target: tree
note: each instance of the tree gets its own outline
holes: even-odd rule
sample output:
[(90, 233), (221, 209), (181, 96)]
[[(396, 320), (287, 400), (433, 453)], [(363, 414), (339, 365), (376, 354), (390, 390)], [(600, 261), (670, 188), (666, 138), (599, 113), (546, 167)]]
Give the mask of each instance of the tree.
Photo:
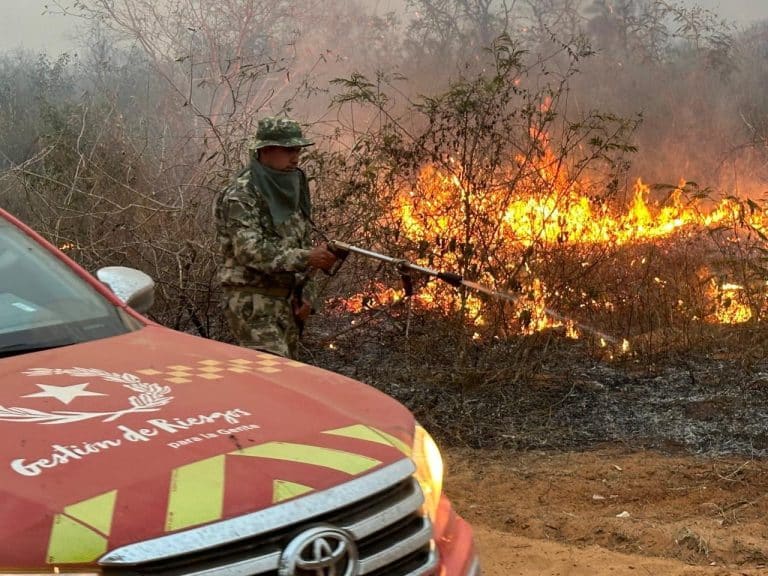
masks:
[(413, 10), (414, 16), (408, 23), (406, 35), (406, 50), (409, 59), (418, 62), (423, 70), (428, 70), (432, 65), (443, 71), (462, 67), (473, 60), (482, 49), (489, 47), (497, 36), (509, 31), (514, 15), (516, 0), (408, 0), (407, 4)]
[(302, 29), (318, 4), (310, 2), (301, 11), (296, 4), (285, 0), (224, 0), (214, 3), (197, 0), (117, 0), (82, 0), (65, 9), (69, 12), (100, 21), (121, 38), (135, 42), (143, 51), (147, 59), (175, 93), (178, 103), (189, 110), (197, 122), (196, 130), (202, 129), (202, 144), (207, 156), (223, 154), (222, 163), (226, 166), (237, 164), (243, 135), (252, 133), (255, 121), (263, 110), (284, 108), (291, 97), (289, 92), (298, 88), (290, 79), (308, 70), (311, 65), (298, 57), (296, 51)]
[[(549, 69), (546, 63), (529, 54), (518, 43), (503, 34), (488, 52), (487, 71), (455, 78), (445, 91), (418, 99), (400, 108), (392, 103), (398, 89), (383, 76), (373, 81), (359, 75), (337, 81), (344, 88), (336, 102), (341, 106), (355, 105), (376, 110), (382, 117), (381, 129), (358, 138), (360, 150), (377, 150), (372, 176), (366, 183), (366, 205), (378, 208), (379, 217), (357, 233), (364, 243), (427, 265), (456, 272), (463, 277), (501, 290), (516, 289), (531, 290), (534, 278), (556, 278), (565, 285), (579, 269), (551, 268), (553, 252), (566, 252), (564, 234), (579, 234), (560, 217), (585, 195), (595, 194), (608, 201), (623, 167), (622, 157), (634, 150), (628, 140), (636, 123), (593, 110), (578, 116), (568, 107), (569, 83), (579, 61), (591, 54), (587, 46), (562, 45), (561, 50), (571, 64), (562, 74)], [(506, 328), (507, 315), (492, 306), (479, 306), (471, 293), (463, 291), (450, 307), (463, 323), (467, 315), (484, 318), (491, 332)], [(358, 173), (370, 173), (371, 155), (366, 154), (353, 157)], [(584, 190), (585, 175), (589, 174), (594, 189)], [(452, 301), (452, 290), (442, 294), (440, 301)], [(515, 322), (529, 322), (523, 313)], [(518, 224), (525, 219), (528, 230)]]
[(44, 130), (44, 126), (59, 105), (67, 101), (75, 92), (70, 66), (70, 58), (64, 55), (55, 60), (43, 55), (36, 56), (29, 53), (20, 52), (0, 57), (0, 167), (18, 165), (29, 159), (35, 153), (35, 141)]

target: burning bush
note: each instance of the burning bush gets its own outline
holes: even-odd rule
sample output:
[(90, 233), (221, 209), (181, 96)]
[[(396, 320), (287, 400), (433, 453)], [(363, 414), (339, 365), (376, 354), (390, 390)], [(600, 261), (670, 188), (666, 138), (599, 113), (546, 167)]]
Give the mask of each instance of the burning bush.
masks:
[[(325, 182), (333, 196), (347, 199), (326, 213), (327, 223), (347, 222), (337, 229), (342, 237), (431, 268), (452, 271), (481, 287), (480, 293), (437, 284), (421, 287), (410, 303), (420, 309), (438, 311), (465, 331), (466, 339), (489, 339), (562, 327), (570, 337), (590, 336), (601, 345), (613, 344), (618, 351), (648, 347), (648, 334), (684, 334), (689, 341), (709, 323), (735, 323), (760, 320), (765, 306), (761, 249), (767, 214), (758, 204), (733, 197), (716, 198), (713, 191), (685, 181), (675, 186), (625, 185), (628, 155), (635, 151), (630, 139), (638, 122), (592, 111), (577, 115), (568, 102), (568, 83), (580, 60), (591, 54), (585, 46), (563, 46), (553, 58), (566, 71), (558, 75), (504, 36), (491, 49), (485, 71), (455, 82), (442, 94), (414, 102), (401, 114), (383, 87), (396, 85), (380, 75), (374, 83), (359, 75), (337, 82), (344, 88), (336, 103), (358, 110), (375, 110), (382, 128), (354, 139), (351, 157), (345, 161), (350, 177), (341, 187)], [(346, 308), (358, 311), (403, 302), (402, 294), (360, 282), (357, 289), (377, 296), (348, 298)], [(348, 270), (349, 277), (376, 278), (377, 270)]]

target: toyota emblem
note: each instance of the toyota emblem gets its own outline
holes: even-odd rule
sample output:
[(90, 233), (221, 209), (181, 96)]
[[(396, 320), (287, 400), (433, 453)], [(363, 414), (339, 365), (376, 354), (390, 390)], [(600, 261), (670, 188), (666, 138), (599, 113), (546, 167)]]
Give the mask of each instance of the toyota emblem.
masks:
[(303, 532), (294, 538), (284, 550), (280, 560), (278, 576), (357, 576), (359, 569), (358, 553), (352, 537), (342, 530), (327, 526), (317, 526)]

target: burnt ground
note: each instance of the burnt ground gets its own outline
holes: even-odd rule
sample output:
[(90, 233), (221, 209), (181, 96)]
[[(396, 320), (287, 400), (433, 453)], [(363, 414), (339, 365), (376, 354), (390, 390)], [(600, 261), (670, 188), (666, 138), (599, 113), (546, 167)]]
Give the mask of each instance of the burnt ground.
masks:
[(605, 352), (592, 350), (589, 343), (569, 341), (554, 333), (485, 346), (477, 345), (462, 355), (443, 337), (425, 332), (405, 337), (397, 324), (368, 326), (333, 337), (348, 321), (337, 320), (308, 339), (308, 362), (362, 380), (394, 396), (414, 411), (420, 421), (448, 446), (481, 448), (583, 450), (605, 443), (619, 443), (631, 447), (710, 456), (741, 455), (760, 459), (768, 456), (768, 359), (751, 347), (751, 357), (745, 360), (742, 340), (716, 333), (710, 343), (720, 347), (712, 351), (668, 349), (653, 356), (623, 356), (619, 361), (606, 358)]
[(307, 339), (304, 360), (367, 382), (401, 400), (438, 439), (447, 460), (446, 491), (458, 511), (473, 524), (486, 576), (599, 575), (661, 574), (673, 576), (768, 575), (768, 364), (763, 335), (736, 328), (717, 328), (700, 342), (661, 341), (654, 353), (630, 354), (612, 360), (609, 353), (586, 342), (572, 342), (555, 333), (461, 348), (444, 327), (413, 326), (388, 317), (365, 322), (358, 317), (333, 317), (313, 327)]

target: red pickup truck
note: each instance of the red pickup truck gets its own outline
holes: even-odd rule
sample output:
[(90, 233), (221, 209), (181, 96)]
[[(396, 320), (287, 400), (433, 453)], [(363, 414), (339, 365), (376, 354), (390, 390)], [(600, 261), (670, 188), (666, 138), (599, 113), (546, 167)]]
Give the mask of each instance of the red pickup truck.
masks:
[(286, 359), (176, 332), (151, 322), (139, 313), (152, 302), (152, 280), (135, 270), (104, 269), (98, 281), (17, 219), (0, 209), (0, 553), (0, 574), (43, 574), (197, 576), (404, 576), (409, 575), (475, 576), (481, 573), (469, 525), (454, 512), (442, 491), (442, 461), (436, 444), (405, 407), (383, 393), (343, 376)]

